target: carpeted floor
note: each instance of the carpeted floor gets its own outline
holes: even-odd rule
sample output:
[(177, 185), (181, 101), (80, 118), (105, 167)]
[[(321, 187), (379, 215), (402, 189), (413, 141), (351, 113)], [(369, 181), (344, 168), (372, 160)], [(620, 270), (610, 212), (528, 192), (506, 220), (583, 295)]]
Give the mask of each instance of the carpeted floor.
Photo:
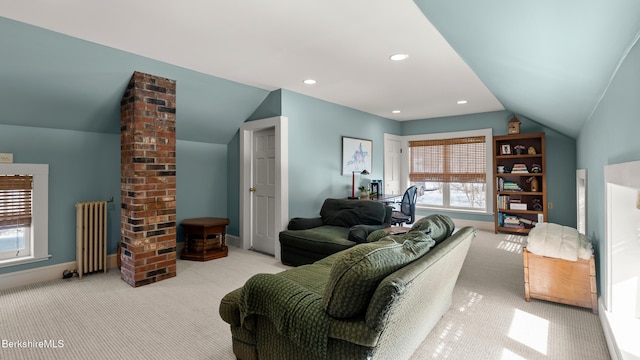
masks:
[(599, 318), (588, 309), (574, 307), (532, 299), (530, 303), (524, 300), (524, 279), (521, 248), (524, 237), (479, 231), (467, 257), (454, 291), (452, 306), (416, 352), (413, 359), (442, 359), (547, 360), (553, 359), (564, 360), (604, 360), (610, 358)]
[[(261, 272), (278, 272), (288, 268), (273, 258), (259, 253), (232, 248), (228, 257), (203, 263), (178, 260), (178, 277), (134, 289), (120, 279), (118, 270), (87, 276), (82, 279), (58, 280), (4, 291), (0, 291), (0, 359), (230, 359), (234, 359), (228, 326), (219, 318), (217, 310), (220, 299), (228, 292), (242, 285), (251, 275)], [(454, 292), (452, 307), (414, 355), (412, 359), (529, 359), (582, 359), (610, 359), (599, 320), (589, 310), (535, 300), (528, 303), (523, 300), (523, 279), (520, 237), (479, 231), (473, 243)]]

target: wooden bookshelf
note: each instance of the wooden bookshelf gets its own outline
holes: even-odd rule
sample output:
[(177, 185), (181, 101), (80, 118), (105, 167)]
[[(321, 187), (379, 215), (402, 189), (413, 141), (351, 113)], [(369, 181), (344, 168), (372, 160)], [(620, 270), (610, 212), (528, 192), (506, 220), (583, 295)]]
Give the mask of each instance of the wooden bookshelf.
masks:
[[(495, 232), (523, 233), (527, 234), (534, 225), (540, 220), (547, 222), (547, 192), (545, 150), (545, 133), (540, 133), (493, 136), (494, 195)], [(517, 144), (523, 147), (523, 153), (517, 153), (516, 148)], [(512, 173), (514, 169), (523, 168), (522, 172)], [(535, 149), (535, 153), (529, 153), (529, 148)]]

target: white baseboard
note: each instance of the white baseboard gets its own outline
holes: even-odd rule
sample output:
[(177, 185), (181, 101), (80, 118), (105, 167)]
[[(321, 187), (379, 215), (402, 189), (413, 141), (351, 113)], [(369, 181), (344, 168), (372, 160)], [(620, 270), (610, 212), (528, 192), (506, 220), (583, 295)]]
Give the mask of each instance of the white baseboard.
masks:
[[(3, 290), (26, 285), (63, 278), (63, 272), (67, 270), (71, 271), (77, 268), (77, 263), (75, 261), (40, 267), (31, 269), (3, 274), (0, 274), (0, 290)], [(117, 254), (112, 254), (107, 256), (107, 261), (108, 269), (117, 268)]]
[(611, 358), (611, 360), (624, 360), (620, 352), (612, 330), (607, 315), (608, 314), (604, 307), (604, 303), (602, 298), (598, 299), (599, 312), (598, 310), (599, 317), (603, 330)]
[(242, 242), (241, 242), (239, 237), (234, 235), (229, 235), (228, 233), (225, 237), (225, 242), (227, 245), (236, 247), (241, 248), (242, 246)]
[(0, 275), (0, 290), (8, 289), (20, 286), (28, 285), (40, 282), (58, 279), (62, 279), (62, 275), (65, 270), (72, 270), (76, 268), (76, 263), (74, 260), (73, 262), (69, 262), (20, 271), (3, 274)]

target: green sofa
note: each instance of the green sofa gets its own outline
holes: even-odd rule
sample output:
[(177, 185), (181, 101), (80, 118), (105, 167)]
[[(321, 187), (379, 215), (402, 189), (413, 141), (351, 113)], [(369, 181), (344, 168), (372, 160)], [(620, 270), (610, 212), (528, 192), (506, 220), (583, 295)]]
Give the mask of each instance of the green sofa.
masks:
[(359, 243), (365, 242), (369, 234), (376, 230), (390, 227), (392, 208), (375, 201), (365, 200), (331, 199), (326, 199), (322, 206), (319, 217), (313, 218), (303, 218), (297, 217), (290, 220), (287, 230), (280, 232), (279, 239), (281, 246), (281, 261), (286, 265), (298, 266), (312, 263), (327, 256), (351, 247)]
[(477, 232), (471, 227), (463, 227), (452, 234), (454, 227), (450, 218), (440, 215), (433, 215), (417, 221), (408, 233), (401, 235), (389, 235), (381, 231), (371, 232), (367, 243), (359, 244), (311, 264), (290, 269), (277, 274), (257, 274), (250, 278), (242, 287), (231, 292), (222, 299), (219, 308), (220, 317), (230, 325), (234, 355), (240, 360), (347, 359), (409, 359), (451, 305), (452, 292), (472, 240)]

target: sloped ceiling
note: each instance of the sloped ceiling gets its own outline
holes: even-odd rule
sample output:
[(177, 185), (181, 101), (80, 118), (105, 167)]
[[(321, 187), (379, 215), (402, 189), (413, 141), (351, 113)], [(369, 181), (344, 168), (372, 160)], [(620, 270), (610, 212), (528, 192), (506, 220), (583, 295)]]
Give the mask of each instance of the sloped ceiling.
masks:
[[(330, 0), (320, 1), (278, 0), (250, 3), (232, 0), (192, 1), (113, 0), (109, 2), (28, 0), (22, 1), (0, 0), (0, 45), (3, 49), (0, 67), (0, 104), (5, 110), (0, 123), (35, 126), (47, 126), (93, 131), (118, 132), (103, 114), (117, 115), (119, 97), (132, 69), (178, 79), (178, 89), (189, 94), (211, 93), (205, 101), (179, 102), (178, 116), (183, 122), (177, 137), (197, 141), (225, 143), (238, 127), (255, 110), (270, 91), (282, 88), (399, 121), (478, 113), (505, 109), (575, 137), (598, 103), (621, 60), (640, 34), (640, 0), (531, 1), (509, 0)], [(30, 113), (27, 98), (34, 98), (54, 110), (47, 116)], [(400, 63), (389, 62), (388, 56), (398, 52), (409, 53), (409, 59)], [(67, 111), (74, 107), (84, 107), (83, 119), (72, 118)], [(311, 77), (319, 81), (315, 86), (304, 85), (301, 80)], [(456, 100), (469, 100), (466, 105), (457, 105)], [(402, 109), (401, 114), (391, 114), (393, 109)], [(53, 31), (29, 27), (25, 23)]]
[(415, 0), (417, 5), (463, 59), (507, 109), (571, 136), (575, 137), (589, 118), (603, 95), (619, 64), (640, 35), (640, 0), (574, 0), (564, 1), (544, 0), (540, 1), (486, 0), (480, 1), (458, 0), (449, 1)]

